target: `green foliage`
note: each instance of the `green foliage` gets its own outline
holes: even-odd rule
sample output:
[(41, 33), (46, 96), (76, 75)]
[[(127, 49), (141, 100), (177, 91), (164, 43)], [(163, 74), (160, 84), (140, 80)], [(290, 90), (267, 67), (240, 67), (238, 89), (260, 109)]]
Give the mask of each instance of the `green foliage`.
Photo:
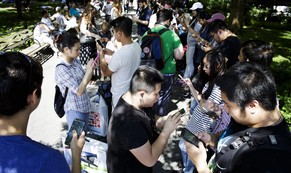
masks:
[(60, 5), (60, 3), (54, 2), (55, 3), (49, 2), (43, 2), (39, 3), (35, 2), (30, 5), (30, 9), (24, 10), (22, 12), (22, 18), (19, 18), (17, 11), (15, 7), (15, 4), (11, 3), (4, 4), (0, 4), (0, 9), (1, 7), (0, 14), (1, 18), (0, 23), (0, 37), (5, 35), (9, 35), (12, 32), (19, 31), (26, 28), (27, 27), (32, 29), (34, 25), (41, 20), (41, 6), (47, 6), (52, 7), (48, 10), (51, 14), (55, 13), (55, 10), (54, 10), (56, 6)]
[(249, 16), (253, 19), (258, 20), (265, 20), (265, 19), (268, 15), (270, 12), (270, 8), (266, 7), (252, 6), (252, 8), (247, 12), (249, 12)]
[(238, 34), (242, 42), (251, 39), (260, 39), (273, 44), (275, 52), (275, 56), (272, 63), (271, 70), (274, 76), (277, 86), (277, 91), (281, 113), (284, 115), (284, 116), (290, 125), (291, 123), (291, 66), (291, 51), (290, 47), (291, 37), (291, 32), (289, 31), (273, 29), (269, 29), (262, 27), (244, 27), (242, 31)]

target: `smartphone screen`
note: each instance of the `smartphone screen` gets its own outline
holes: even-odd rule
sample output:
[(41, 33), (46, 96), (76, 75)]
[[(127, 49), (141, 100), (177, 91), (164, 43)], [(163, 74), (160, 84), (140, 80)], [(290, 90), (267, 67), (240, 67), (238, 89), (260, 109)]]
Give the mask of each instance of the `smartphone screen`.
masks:
[(78, 119), (74, 119), (74, 120), (71, 127), (70, 128), (66, 138), (65, 143), (66, 145), (70, 145), (73, 135), (72, 132), (75, 130), (77, 132), (78, 136), (79, 137), (81, 133), (84, 129), (86, 123), (85, 122), (85, 121)]
[(183, 128), (182, 131), (181, 136), (185, 141), (189, 142), (197, 147), (199, 147), (198, 144), (201, 140), (191, 132), (187, 129), (185, 128)]

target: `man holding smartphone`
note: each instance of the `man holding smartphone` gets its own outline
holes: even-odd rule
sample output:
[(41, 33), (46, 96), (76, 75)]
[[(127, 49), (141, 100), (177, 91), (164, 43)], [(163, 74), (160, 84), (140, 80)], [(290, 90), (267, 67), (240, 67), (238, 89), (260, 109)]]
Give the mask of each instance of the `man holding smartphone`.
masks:
[[(139, 44), (137, 42), (133, 42), (131, 37), (132, 31), (132, 20), (127, 17), (119, 17), (114, 20), (111, 23), (114, 33), (114, 37), (117, 41), (121, 42), (122, 46), (116, 53), (111, 50), (107, 49), (102, 50), (100, 56), (100, 63), (101, 69), (105, 77), (109, 76), (113, 77), (111, 79), (112, 108), (114, 108), (122, 94), (128, 91), (129, 87), (129, 83), (131, 78), (133, 74), (140, 64), (141, 49)], [(107, 64), (103, 54), (112, 55), (111, 61)]]
[[(31, 113), (38, 107), (41, 97), (42, 92), (41, 87), (43, 79), (43, 70), (41, 64), (33, 59), (19, 52), (0, 52), (0, 124), (0, 172), (6, 172), (53, 173), (59, 172), (66, 173), (71, 173), (70, 169), (64, 157), (61, 152), (30, 139), (27, 135), (27, 126)], [(72, 173), (81, 173), (81, 167), (80, 163), (81, 153), (84, 143), (85, 134), (83, 132), (79, 139), (77, 139), (77, 135), (74, 131), (71, 145), (71, 149), (73, 157)]]
[(158, 100), (160, 88), (163, 81), (163, 75), (158, 71), (152, 67), (144, 66), (140, 66), (133, 75), (133, 76), (130, 82), (130, 89), (119, 100), (110, 120), (107, 138), (108, 147), (107, 156), (107, 160), (106, 160), (109, 173), (152, 173), (152, 168), (156, 163), (164, 148), (168, 141), (170, 134), (181, 124), (181, 115), (180, 113), (168, 116), (164, 127), (158, 137), (154, 137), (154, 115), (147, 113), (146, 108), (148, 109), (152, 108), (153, 104)]
[[(274, 79), (270, 72), (263, 70), (260, 66), (246, 63), (237, 63), (224, 74), (217, 78), (217, 84), (221, 90), (221, 96), (224, 103), (224, 108), (237, 123), (228, 127), (218, 140), (207, 134), (199, 134), (198, 137), (206, 143), (215, 142), (216, 148), (216, 154), (214, 159), (207, 166), (206, 157), (206, 150), (200, 141), (198, 147), (186, 142), (187, 153), (195, 165), (199, 173), (221, 172), (250, 173), (275, 173), (280, 172), (284, 173), (291, 172), (290, 164), (291, 162), (291, 133), (285, 120), (277, 108), (276, 88)], [(238, 131), (240, 125), (248, 127)]]

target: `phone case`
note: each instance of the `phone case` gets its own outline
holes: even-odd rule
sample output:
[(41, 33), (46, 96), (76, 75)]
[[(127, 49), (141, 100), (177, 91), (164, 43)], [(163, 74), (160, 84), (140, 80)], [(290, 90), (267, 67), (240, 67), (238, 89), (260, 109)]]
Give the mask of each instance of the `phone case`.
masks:
[(86, 123), (85, 122), (85, 121), (78, 119), (74, 119), (74, 120), (71, 127), (70, 128), (66, 138), (65, 143), (66, 145), (70, 145), (70, 143), (72, 139), (73, 135), (72, 132), (75, 130), (77, 132), (78, 136), (79, 137), (81, 133), (84, 129)]

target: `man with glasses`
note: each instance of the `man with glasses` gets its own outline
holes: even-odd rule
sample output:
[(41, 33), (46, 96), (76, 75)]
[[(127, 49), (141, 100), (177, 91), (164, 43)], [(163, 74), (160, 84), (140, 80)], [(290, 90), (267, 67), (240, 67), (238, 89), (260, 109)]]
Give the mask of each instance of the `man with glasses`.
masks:
[[(21, 53), (17, 52), (0, 52), (0, 124), (0, 172), (19, 172), (40, 173), (38, 172), (51, 173), (60, 172), (65, 173), (69, 173), (70, 171), (69, 167), (63, 155), (59, 151), (34, 141), (27, 136), (27, 126), (31, 113), (38, 107), (41, 97), (42, 92), (41, 87), (43, 79), (43, 70), (41, 64)], [(73, 163), (72, 172), (76, 173), (81, 172), (80, 161), (81, 153), (84, 143), (84, 132), (78, 140), (76, 132), (71, 143), (71, 149), (73, 157)]]
[[(111, 26), (113, 27), (114, 37), (117, 41), (121, 42), (122, 46), (117, 52), (113, 52), (113, 51), (109, 49), (105, 49), (102, 51), (100, 51), (101, 63), (101, 69), (105, 77), (106, 76), (112, 76), (111, 81), (112, 105), (114, 109), (119, 99), (124, 93), (128, 91), (129, 87), (130, 80), (133, 74), (140, 64), (141, 49), (139, 44), (137, 42), (133, 42), (131, 37), (132, 33), (132, 20), (127, 17), (119, 17), (111, 22)], [(112, 55), (111, 61), (107, 64), (104, 58), (104, 54)]]
[[(217, 19), (210, 23), (208, 28), (210, 33), (210, 34), (217, 43), (219, 43), (218, 49), (221, 53), (223, 55), (227, 58), (227, 68), (229, 68), (237, 62), (238, 62), (238, 57), (240, 53), (240, 49), (241, 45), (239, 37), (229, 30), (225, 22), (219, 19)], [(208, 45), (202, 48), (206, 52), (214, 48)]]

